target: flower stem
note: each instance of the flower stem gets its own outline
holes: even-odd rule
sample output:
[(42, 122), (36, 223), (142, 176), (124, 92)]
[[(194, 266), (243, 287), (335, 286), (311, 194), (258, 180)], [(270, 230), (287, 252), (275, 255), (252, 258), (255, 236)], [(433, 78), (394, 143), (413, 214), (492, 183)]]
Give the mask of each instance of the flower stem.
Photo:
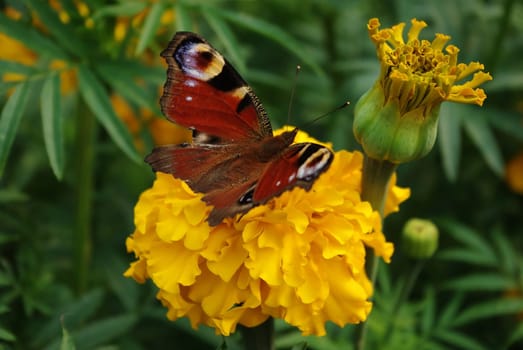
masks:
[(73, 236), (73, 262), (74, 288), (77, 294), (81, 294), (86, 289), (88, 277), (88, 267), (90, 259), (91, 247), (91, 227), (92, 211), (94, 155), (95, 117), (85, 105), (81, 104), (79, 108), (78, 118), (76, 124), (76, 148), (77, 152), (75, 157), (76, 177), (76, 195), (75, 222)]
[(425, 264), (426, 259), (420, 259), (422, 260), (417, 260), (407, 277), (407, 279), (403, 285), (399, 296), (395, 304), (391, 313), (391, 317), (388, 323), (383, 339), (383, 343), (386, 345), (392, 333), (401, 308), (408, 298), (414, 286), (416, 281), (420, 274)]
[(255, 327), (248, 327), (240, 326), (240, 332), (241, 330), (244, 345), (244, 349), (249, 350), (274, 350), (274, 319), (270, 316), (266, 321), (259, 325)]
[[(369, 202), (374, 210), (378, 211), (383, 222), (384, 207), (386, 195), (390, 179), (397, 166), (396, 164), (383, 160), (378, 160), (365, 156), (362, 178), (362, 199)], [(376, 279), (379, 263), (378, 257), (374, 255), (373, 250), (368, 250), (367, 268), (367, 272), (373, 286), (374, 286)], [(367, 322), (364, 322), (357, 326), (356, 335), (356, 349), (361, 350), (365, 349), (365, 341), (367, 330)]]

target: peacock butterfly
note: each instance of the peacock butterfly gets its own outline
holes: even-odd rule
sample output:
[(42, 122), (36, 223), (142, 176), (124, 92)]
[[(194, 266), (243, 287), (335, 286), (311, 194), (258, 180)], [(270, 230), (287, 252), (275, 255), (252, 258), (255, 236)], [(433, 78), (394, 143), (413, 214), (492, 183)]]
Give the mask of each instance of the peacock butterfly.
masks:
[(215, 226), (225, 218), (246, 212), (291, 188), (300, 187), (309, 190), (316, 178), (330, 167), (334, 155), (328, 148), (314, 143), (303, 143), (293, 144), (298, 129), (286, 131), (277, 136), (273, 135), (269, 119), (257, 96), (224, 57), (199, 35), (189, 32), (177, 32), (161, 55), (168, 63), (167, 78), (160, 101), (162, 112), (169, 120), (192, 130), (192, 142), (156, 147), (145, 159), (154, 170), (170, 174), (185, 181), (194, 191), (204, 193), (203, 200), (214, 207), (208, 217), (208, 225)]

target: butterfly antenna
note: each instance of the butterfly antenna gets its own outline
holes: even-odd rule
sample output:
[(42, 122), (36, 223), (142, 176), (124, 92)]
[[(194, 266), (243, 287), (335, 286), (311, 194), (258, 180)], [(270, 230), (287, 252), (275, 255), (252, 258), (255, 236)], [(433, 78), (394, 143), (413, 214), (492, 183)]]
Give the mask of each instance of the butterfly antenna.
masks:
[(345, 108), (346, 107), (350, 105), (350, 101), (347, 101), (337, 107), (323, 114), (316, 117), (312, 120), (306, 123), (305, 126), (308, 126), (333, 113)]
[(333, 109), (332, 109), (326, 113), (323, 113), (323, 114), (316, 117), (312, 120), (306, 123), (305, 126), (308, 126), (315, 123), (319, 120), (324, 118), (329, 115), (338, 111), (350, 105), (350, 101), (347, 101), (337, 107)]
[(301, 70), (301, 66), (297, 64), (296, 68), (295, 75), (291, 91), (291, 94), (289, 102), (287, 118), (287, 125), (291, 124), (290, 123), (291, 114), (294, 96), (297, 84), (297, 79), (299, 74)]

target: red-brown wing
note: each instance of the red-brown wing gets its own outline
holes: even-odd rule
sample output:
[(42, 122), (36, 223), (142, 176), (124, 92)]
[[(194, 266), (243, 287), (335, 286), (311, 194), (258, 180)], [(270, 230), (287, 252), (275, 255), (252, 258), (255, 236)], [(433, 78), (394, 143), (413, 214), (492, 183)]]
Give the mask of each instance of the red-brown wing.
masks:
[(168, 64), (167, 79), (161, 101), (162, 110), (167, 118), (183, 126), (194, 129), (198, 132), (214, 136), (224, 141), (231, 141), (248, 140), (255, 141), (272, 134), (270, 123), (266, 113), (255, 94), (230, 64), (206, 41), (196, 34), (188, 32), (178, 32), (161, 55), (165, 58)]
[(298, 143), (290, 146), (283, 151), (280, 156), (268, 164), (252, 192), (252, 202), (256, 205), (264, 203), (271, 198), (276, 196), (294, 187), (300, 187), (309, 190), (317, 177), (322, 173), (328, 169), (334, 157), (333, 153), (327, 148), (318, 144), (312, 143)]

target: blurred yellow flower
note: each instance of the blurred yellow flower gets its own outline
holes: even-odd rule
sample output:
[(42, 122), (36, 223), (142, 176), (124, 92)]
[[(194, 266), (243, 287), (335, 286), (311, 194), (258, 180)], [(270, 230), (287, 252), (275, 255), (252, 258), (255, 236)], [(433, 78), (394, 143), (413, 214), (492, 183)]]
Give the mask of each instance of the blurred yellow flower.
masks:
[[(115, 26), (113, 32), (114, 37), (117, 42), (121, 42), (126, 36), (130, 29), (136, 29), (143, 25), (143, 23), (148, 14), (150, 10), (150, 6), (147, 6), (141, 11), (132, 16), (122, 16), (117, 18)], [(175, 14), (173, 9), (166, 9), (163, 13), (160, 19), (160, 25), (158, 29), (157, 34), (161, 34), (165, 32), (167, 28), (173, 24), (175, 18)]]
[[(159, 173), (152, 187), (142, 194), (135, 208), (135, 231), (127, 240), (127, 250), (135, 254), (136, 260), (124, 274), (141, 283), (150, 278), (159, 289), (157, 297), (168, 309), (167, 317), (172, 320), (188, 316), (193, 327), (203, 324), (214, 327), (217, 333), (228, 335), (235, 331), (237, 324), (256, 327), (269, 317), (280, 318), (297, 327), (305, 334), (325, 335), (325, 322), (331, 321), (341, 326), (364, 321), (373, 306), (369, 299), (373, 291), (365, 269), (366, 247), (372, 248), (376, 254), (388, 262), (393, 252), (393, 245), (384, 239), (379, 215), (368, 203), (361, 200), (361, 177), (363, 154), (356, 152), (336, 151), (333, 162), (328, 171), (319, 177), (310, 191), (295, 188), (235, 218), (228, 218), (215, 227), (210, 227), (206, 220), (211, 209), (201, 199), (203, 195), (192, 191), (186, 183), (167, 174)], [(393, 179), (387, 200), (387, 208), (392, 211), (409, 196), (409, 191), (396, 187)], [(295, 142), (314, 141), (301, 131)]]
[[(381, 24), (377, 18), (369, 19), (367, 27), (371, 39), (376, 46), (378, 58), (381, 64), (381, 73), (375, 84), (357, 103), (355, 112), (354, 133), (357, 139), (371, 158), (398, 163), (405, 162), (420, 158), (431, 150), (436, 139), (439, 108), (442, 102), (446, 101), (482, 105), (487, 95), (478, 86), (492, 79), (490, 74), (482, 71), (485, 67), (477, 61), (468, 64), (458, 63), (458, 47), (451, 45), (445, 46), (450, 39), (449, 35), (437, 34), (432, 42), (417, 38), (422, 29), (427, 26), (425, 22), (413, 19), (405, 41), (403, 34), (405, 23), (401, 23), (390, 28), (380, 29)], [(472, 80), (462, 82), (472, 74)]]
[[(3, 50), (0, 50), (0, 59), (14, 62), (29, 66), (35, 66), (40, 58), (38, 54), (29, 48), (23, 43), (0, 32), (0, 46)], [(76, 90), (77, 86), (77, 82), (76, 69), (69, 66), (67, 62), (62, 60), (54, 59), (49, 62), (48, 66), (51, 71), (60, 71), (61, 89), (62, 95), (65, 95)], [(3, 74), (2, 81), (7, 82), (15, 82), (25, 80), (27, 77), (21, 74), (13, 72), (8, 72)], [(4, 11), (7, 16), (16, 20), (20, 19), (21, 14), (11, 7), (7, 7)]]
[(144, 151), (143, 139), (141, 134), (144, 128), (148, 128), (153, 139), (155, 145), (179, 144), (190, 140), (191, 132), (185, 128), (168, 121), (165, 118), (155, 117), (151, 110), (144, 108), (135, 109), (123, 98), (116, 94), (112, 94), (111, 97), (112, 106), (116, 113), (127, 126), (133, 136), (135, 144), (138, 150)]
[(508, 185), (512, 191), (518, 194), (523, 195), (523, 152), (520, 152), (510, 159), (506, 166), (505, 173), (506, 181)]

